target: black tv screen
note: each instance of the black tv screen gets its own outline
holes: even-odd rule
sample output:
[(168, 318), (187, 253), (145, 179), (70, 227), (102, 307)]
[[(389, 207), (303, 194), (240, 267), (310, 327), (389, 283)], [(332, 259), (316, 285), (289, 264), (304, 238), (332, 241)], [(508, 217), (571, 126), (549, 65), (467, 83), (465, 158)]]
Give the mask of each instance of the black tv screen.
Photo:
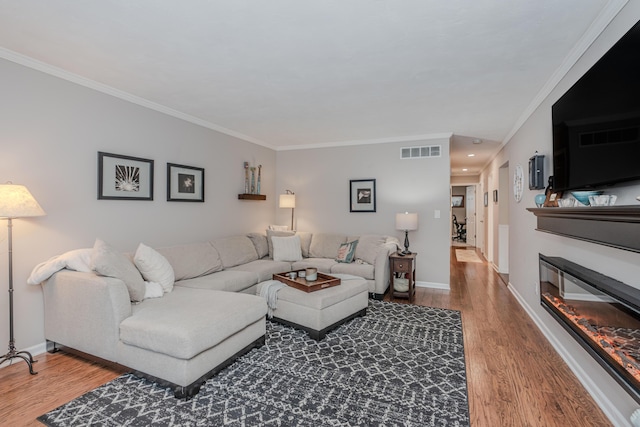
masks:
[(553, 187), (557, 191), (597, 188), (620, 182), (640, 179), (640, 20), (583, 76), (552, 106), (553, 140)]

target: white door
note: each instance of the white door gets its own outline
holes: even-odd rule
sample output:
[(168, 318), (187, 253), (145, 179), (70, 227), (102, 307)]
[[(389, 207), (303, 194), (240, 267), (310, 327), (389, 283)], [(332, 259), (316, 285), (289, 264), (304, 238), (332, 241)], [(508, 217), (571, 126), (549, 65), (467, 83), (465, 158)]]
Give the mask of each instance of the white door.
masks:
[(476, 200), (475, 202), (476, 191), (475, 186), (467, 186), (466, 189), (466, 244), (472, 246), (476, 247)]

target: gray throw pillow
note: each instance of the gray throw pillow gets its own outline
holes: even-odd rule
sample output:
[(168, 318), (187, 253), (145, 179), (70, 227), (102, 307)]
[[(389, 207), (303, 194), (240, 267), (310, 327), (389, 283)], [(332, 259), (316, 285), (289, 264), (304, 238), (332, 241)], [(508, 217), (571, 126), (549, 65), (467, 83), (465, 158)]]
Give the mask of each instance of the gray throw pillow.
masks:
[(117, 278), (124, 282), (129, 292), (131, 301), (138, 302), (144, 300), (145, 290), (145, 283), (140, 273), (132, 262), (125, 254), (118, 251), (100, 239), (96, 239), (91, 257), (91, 267), (97, 274), (108, 277)]

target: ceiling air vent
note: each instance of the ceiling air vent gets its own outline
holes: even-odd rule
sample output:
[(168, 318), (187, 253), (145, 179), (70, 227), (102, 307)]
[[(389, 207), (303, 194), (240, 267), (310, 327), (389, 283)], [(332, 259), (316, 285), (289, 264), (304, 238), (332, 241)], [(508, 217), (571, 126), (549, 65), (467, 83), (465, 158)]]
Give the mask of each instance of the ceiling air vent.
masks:
[(433, 146), (427, 146), (405, 147), (401, 148), (401, 159), (421, 158), (434, 157), (441, 157), (441, 145), (435, 145)]

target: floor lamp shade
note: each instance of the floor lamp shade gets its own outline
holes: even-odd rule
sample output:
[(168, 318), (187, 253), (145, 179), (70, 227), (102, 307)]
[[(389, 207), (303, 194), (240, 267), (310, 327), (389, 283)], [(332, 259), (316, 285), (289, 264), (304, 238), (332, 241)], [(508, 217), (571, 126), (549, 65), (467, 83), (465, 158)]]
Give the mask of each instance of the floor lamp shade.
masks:
[(13, 359), (23, 359), (28, 365), (31, 374), (37, 374), (33, 370), (32, 364), (36, 362), (28, 351), (17, 351), (15, 347), (13, 317), (13, 279), (12, 256), (12, 219), (17, 218), (41, 216), (45, 215), (44, 211), (25, 186), (8, 183), (0, 185), (0, 218), (6, 218), (8, 229), (8, 264), (9, 286), (9, 321), (10, 337), (8, 349), (8, 353), (0, 357), (0, 364)]
[(286, 190), (286, 194), (281, 194), (279, 197), (279, 208), (292, 208), (291, 225), (291, 230), (293, 230), (294, 220), (294, 211), (296, 203), (295, 194), (290, 190)]
[(281, 194), (279, 197), (279, 207), (282, 208), (295, 208), (295, 194)]
[(0, 184), (0, 218), (16, 218), (42, 216), (46, 214), (26, 187), (22, 185), (10, 184)]
[(403, 254), (410, 254), (409, 247), (408, 231), (418, 230), (418, 213), (411, 213), (405, 212), (403, 213), (396, 213), (396, 229), (405, 231), (404, 249)]

